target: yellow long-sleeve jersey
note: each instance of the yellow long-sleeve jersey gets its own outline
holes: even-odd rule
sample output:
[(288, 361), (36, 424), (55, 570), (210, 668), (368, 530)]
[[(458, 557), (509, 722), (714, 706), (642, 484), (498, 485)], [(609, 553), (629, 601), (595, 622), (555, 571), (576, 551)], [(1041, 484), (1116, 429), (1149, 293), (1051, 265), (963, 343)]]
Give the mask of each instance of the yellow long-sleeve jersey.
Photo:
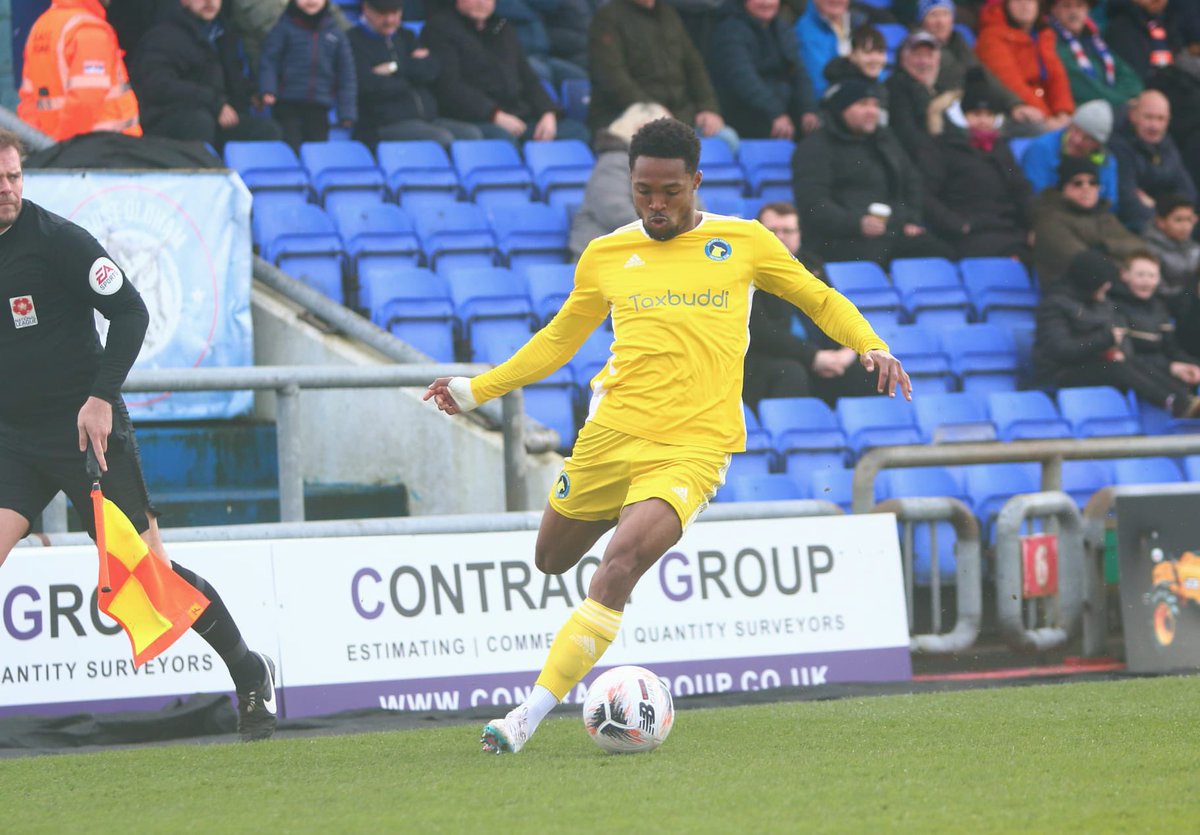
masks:
[(850, 301), (809, 273), (760, 222), (705, 213), (696, 228), (664, 242), (648, 237), (639, 219), (591, 242), (576, 267), (574, 289), (557, 315), (509, 360), (472, 380), (472, 395), (481, 403), (540, 379), (564, 365), (611, 311), (614, 335), (609, 362), (591, 381), (590, 421), (641, 438), (669, 444), (700, 446), (730, 452), (744, 450), (746, 433), (742, 404), (743, 362), (749, 343), (748, 325), (753, 293), (758, 287), (792, 302), (834, 339), (860, 353), (888, 347)]

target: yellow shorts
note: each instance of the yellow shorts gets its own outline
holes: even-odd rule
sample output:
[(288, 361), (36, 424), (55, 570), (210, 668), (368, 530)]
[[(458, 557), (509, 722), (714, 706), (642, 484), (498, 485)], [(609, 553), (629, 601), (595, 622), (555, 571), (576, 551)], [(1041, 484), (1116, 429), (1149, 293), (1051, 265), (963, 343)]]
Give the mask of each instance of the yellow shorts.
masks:
[(556, 512), (570, 519), (593, 521), (617, 519), (623, 506), (653, 498), (663, 499), (675, 509), (685, 530), (705, 507), (723, 483), (730, 460), (729, 453), (702, 447), (671, 445), (635, 437), (588, 421), (581, 431), (571, 454), (550, 491), (549, 504)]

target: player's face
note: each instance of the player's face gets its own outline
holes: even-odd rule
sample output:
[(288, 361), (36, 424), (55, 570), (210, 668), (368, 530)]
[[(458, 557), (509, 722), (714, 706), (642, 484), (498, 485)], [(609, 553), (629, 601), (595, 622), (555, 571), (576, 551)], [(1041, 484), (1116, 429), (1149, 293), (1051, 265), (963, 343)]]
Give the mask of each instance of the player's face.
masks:
[(23, 175), (20, 156), (15, 148), (8, 147), (0, 151), (0, 231), (5, 231), (15, 223), (21, 208), (23, 185)]
[(647, 234), (655, 240), (666, 241), (695, 227), (695, 191), (701, 183), (701, 172), (689, 174), (682, 159), (640, 156), (635, 160), (631, 173), (632, 192), (635, 208)]

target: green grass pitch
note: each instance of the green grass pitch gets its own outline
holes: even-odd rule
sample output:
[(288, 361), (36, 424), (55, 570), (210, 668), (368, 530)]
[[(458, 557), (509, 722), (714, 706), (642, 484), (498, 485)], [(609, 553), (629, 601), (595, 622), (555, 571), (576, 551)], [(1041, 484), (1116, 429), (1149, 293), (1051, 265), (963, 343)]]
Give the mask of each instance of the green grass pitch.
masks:
[(578, 718), (548, 719), (524, 752), (514, 756), (483, 755), (478, 749), (478, 727), (462, 725), (364, 735), (283, 739), (261, 744), (180, 745), (0, 761), (0, 799), (6, 833), (197, 832), (604, 832), (1102, 832), (1191, 831), (1197, 824), (1196, 778), (1200, 772), (1200, 739), (1194, 729), (1200, 678), (1157, 678), (678, 711), (671, 736), (660, 750), (643, 756), (605, 755), (588, 739)]

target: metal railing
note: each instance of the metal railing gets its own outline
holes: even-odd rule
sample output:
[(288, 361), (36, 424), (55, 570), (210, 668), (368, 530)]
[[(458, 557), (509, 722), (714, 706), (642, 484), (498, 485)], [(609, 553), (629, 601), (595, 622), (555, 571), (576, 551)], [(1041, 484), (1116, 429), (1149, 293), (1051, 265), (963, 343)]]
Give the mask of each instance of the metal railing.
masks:
[[(280, 493), (280, 519), (285, 522), (304, 521), (303, 473), (302, 468), (304, 442), (301, 431), (300, 391), (321, 389), (424, 387), (436, 377), (473, 375), (489, 367), (473, 364), (433, 364), (429, 365), (345, 366), (267, 366), (133, 371), (122, 390), (129, 392), (271, 390), (277, 397), (277, 439)], [(526, 477), (522, 395), (518, 390), (503, 396), (502, 416), (505, 475), (505, 505), (508, 510), (523, 510), (526, 502)]]

